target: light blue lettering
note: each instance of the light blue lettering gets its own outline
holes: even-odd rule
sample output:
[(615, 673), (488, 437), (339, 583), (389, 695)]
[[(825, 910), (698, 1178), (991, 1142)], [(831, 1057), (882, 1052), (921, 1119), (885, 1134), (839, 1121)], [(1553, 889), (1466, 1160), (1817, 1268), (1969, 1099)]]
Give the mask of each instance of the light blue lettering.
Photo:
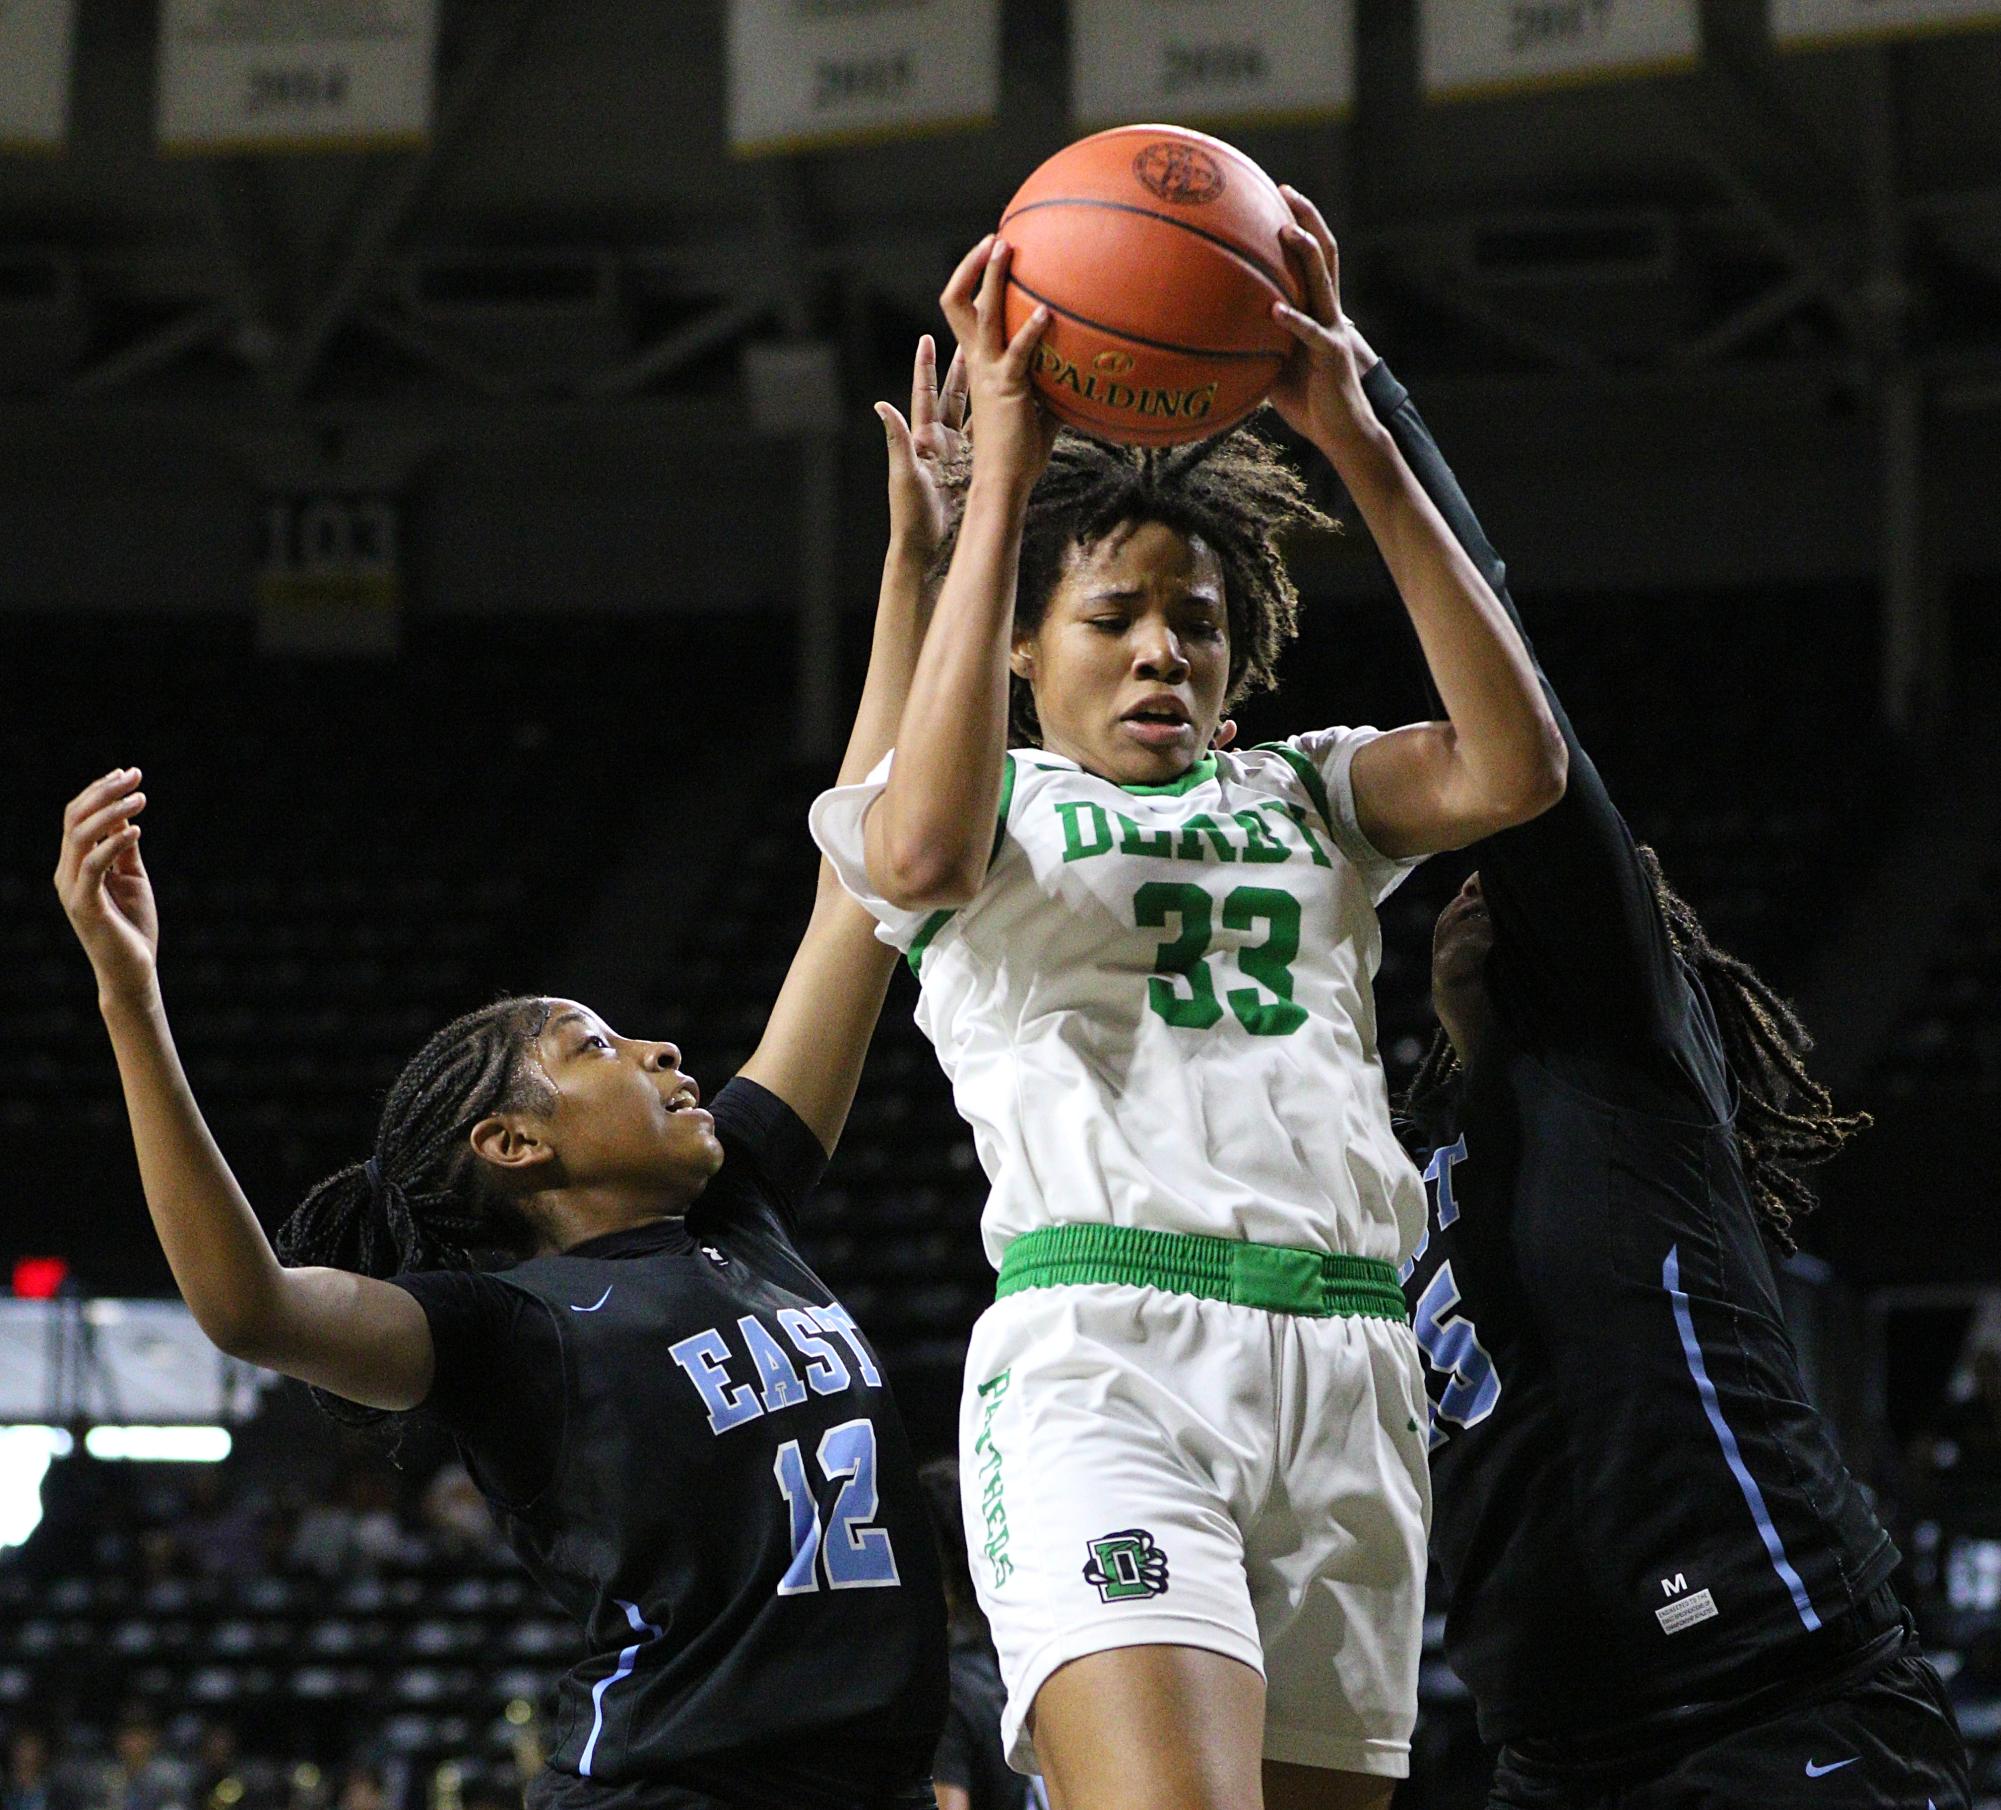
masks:
[(732, 1353), (717, 1330), (709, 1329), (676, 1342), (669, 1349), (669, 1356), (684, 1370), (706, 1404), (711, 1432), (719, 1434), (763, 1415), (756, 1389), (747, 1384), (732, 1384), (725, 1366)]
[(752, 1314), (739, 1318), (738, 1325), (762, 1381), (763, 1406), (768, 1413), (803, 1403), (807, 1398), (806, 1388), (783, 1349), (767, 1328)]

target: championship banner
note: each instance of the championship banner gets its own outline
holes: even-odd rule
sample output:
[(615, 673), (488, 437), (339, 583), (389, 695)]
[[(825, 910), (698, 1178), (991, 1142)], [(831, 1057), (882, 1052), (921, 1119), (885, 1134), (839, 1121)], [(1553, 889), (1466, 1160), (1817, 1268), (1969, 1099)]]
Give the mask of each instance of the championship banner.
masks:
[(74, 26), (74, 0), (0, 0), (0, 151), (61, 149), (67, 134)]
[(1696, 0), (1421, 0), (1422, 81), (1429, 99), (1460, 99), (1691, 68), (1700, 60), (1700, 39)]
[(748, 156), (778, 154), (991, 124), (999, 100), (999, 0), (729, 0), (730, 141), (733, 152)]
[(1209, 126), (1336, 119), (1348, 113), (1354, 90), (1354, 0), (1071, 0), (1071, 80), (1073, 113), (1079, 125), (1093, 128), (1153, 119)]
[(1802, 49), (1867, 39), (2001, 24), (2001, 0), (1772, 0), (1772, 28), (1775, 41), (1781, 49)]
[(437, 23), (434, 0), (161, 0), (157, 135), (163, 153), (222, 154), (407, 149), (422, 145), (429, 131)]

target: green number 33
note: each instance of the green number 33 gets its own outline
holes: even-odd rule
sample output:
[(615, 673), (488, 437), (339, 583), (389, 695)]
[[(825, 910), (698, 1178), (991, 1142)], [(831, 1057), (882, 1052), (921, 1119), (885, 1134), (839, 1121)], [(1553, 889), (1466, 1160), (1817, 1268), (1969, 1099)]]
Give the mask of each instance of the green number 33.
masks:
[[(1135, 919), (1139, 928), (1166, 929), (1171, 919), (1178, 923), (1179, 935), (1158, 947), (1148, 990), (1149, 1008), (1167, 1023), (1181, 1028), (1208, 1029), (1224, 1015), (1207, 958), (1213, 931), (1213, 899), (1202, 887), (1186, 882), (1148, 882), (1135, 895)], [(1240, 1023), (1254, 1036), (1285, 1036), (1297, 1031), (1309, 1015), (1294, 1001), (1291, 965), (1299, 951), (1301, 920), (1299, 903), (1292, 895), (1272, 888), (1246, 886), (1233, 889), (1222, 902), (1223, 927), (1248, 933), (1262, 923), (1270, 928), (1262, 944), (1240, 946), (1235, 952), (1238, 969), (1255, 984), (1229, 989), (1223, 997)]]

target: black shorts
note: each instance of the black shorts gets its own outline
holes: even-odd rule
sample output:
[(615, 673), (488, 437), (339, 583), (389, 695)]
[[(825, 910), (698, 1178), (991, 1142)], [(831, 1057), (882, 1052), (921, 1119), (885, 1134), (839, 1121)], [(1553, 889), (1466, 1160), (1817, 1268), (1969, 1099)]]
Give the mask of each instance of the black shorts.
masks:
[(1970, 1792), (1966, 1749), (1937, 1672), (1920, 1653), (1906, 1652), (1829, 1696), (1793, 1706), (1650, 1763), (1572, 1769), (1529, 1762), (1513, 1749), (1503, 1748), (1491, 1789), (1488, 1810), (1739, 1810), (1969, 1810)]

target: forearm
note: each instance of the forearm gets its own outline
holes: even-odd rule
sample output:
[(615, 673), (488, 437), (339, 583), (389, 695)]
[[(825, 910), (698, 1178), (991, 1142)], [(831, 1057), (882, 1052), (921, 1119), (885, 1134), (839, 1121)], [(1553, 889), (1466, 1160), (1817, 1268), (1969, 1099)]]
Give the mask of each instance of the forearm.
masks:
[(893, 540), (885, 557), (865, 682), (836, 783), (843, 786), (859, 783), (891, 749), (909, 695), (929, 616), (924, 585), (926, 560), (920, 548)]
[(1329, 453), (1375, 540), (1420, 640), (1428, 669), (1448, 722), (1441, 778), (1444, 809), (1471, 828), (1490, 828), (1534, 814), (1561, 793), (1564, 748), (1530, 656), (1511, 613), (1433, 503), (1387, 429), (1371, 423)]
[(1007, 740), (1010, 645), (1025, 496), (1008, 489), (984, 491), (976, 481), (969, 497), (957, 547), (916, 666), (896, 737), (897, 756), (885, 791), (868, 816), (868, 856), (871, 875), (886, 898), (913, 908), (962, 903), (978, 888), (990, 850)]
[(225, 1350), (242, 1353), (277, 1319), (284, 1273), (262, 1229), (204, 1123), (175, 1049), (159, 994), (156, 989), (141, 1001), (101, 1000), (100, 1005), (116, 1056), (148, 1210), (179, 1290), (204, 1333)]
[(1364, 386), (1379, 419), (1391, 433), (1406, 463), (1458, 542), (1478, 568), (1520, 636), (1547, 703), (1570, 754), (1573, 774), (1579, 755), (1574, 729), (1540, 662), (1507, 585), (1505, 564), (1492, 544), (1456, 476), (1406, 389), (1379, 361), (1368, 371)]

